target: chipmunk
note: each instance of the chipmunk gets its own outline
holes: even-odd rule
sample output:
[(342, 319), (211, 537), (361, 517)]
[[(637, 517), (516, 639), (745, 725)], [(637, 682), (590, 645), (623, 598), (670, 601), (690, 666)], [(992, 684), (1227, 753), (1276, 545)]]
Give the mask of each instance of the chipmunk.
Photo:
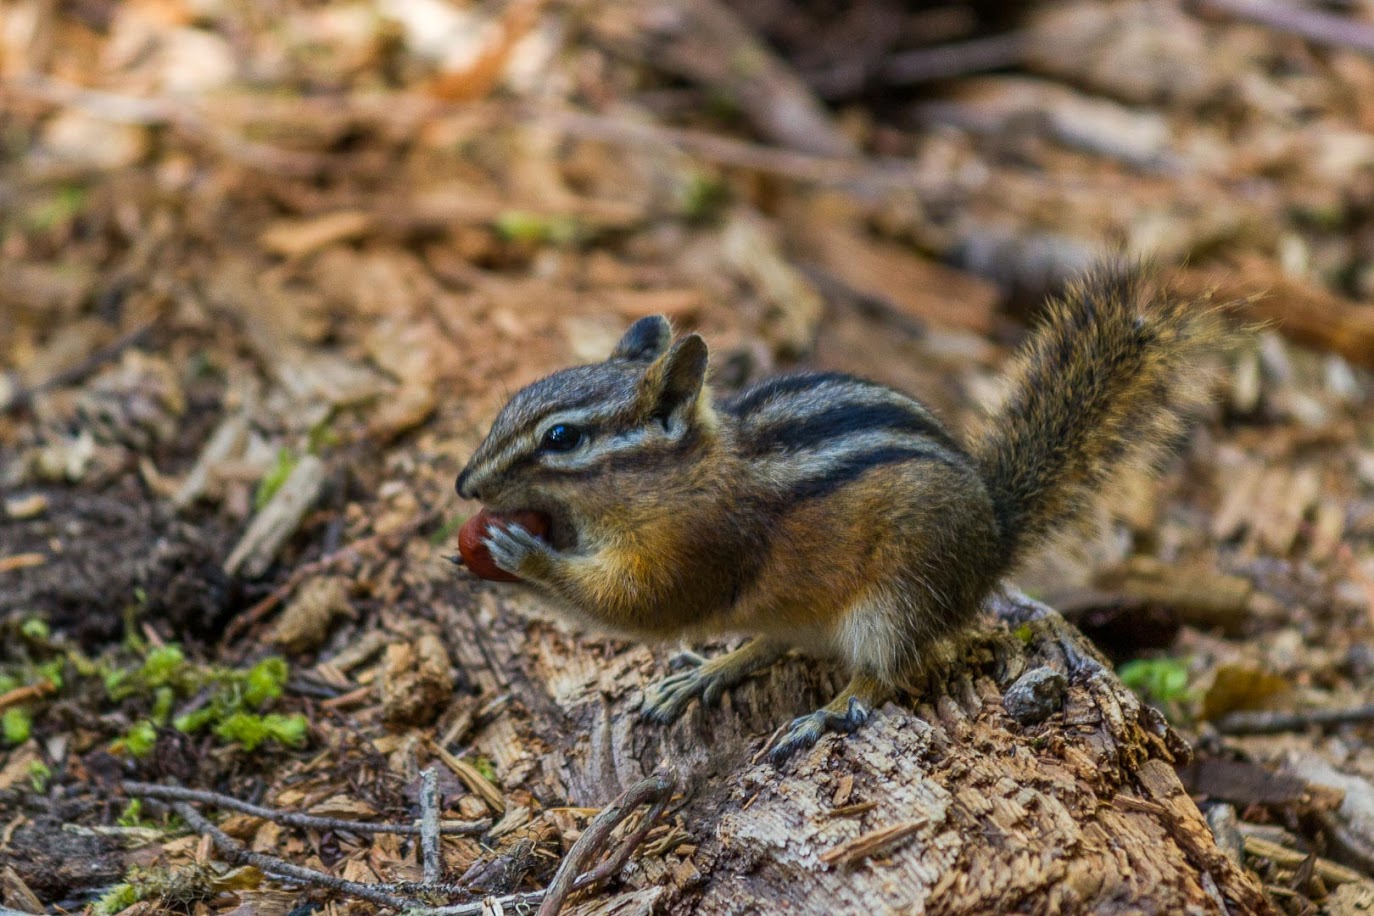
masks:
[(643, 639), (747, 633), (755, 637), (735, 651), (669, 676), (646, 694), (643, 711), (660, 724), (676, 720), (694, 697), (711, 706), (731, 687), (793, 648), (840, 659), (853, 677), (831, 704), (795, 720), (772, 752), (775, 760), (814, 743), (826, 730), (853, 731), (919, 671), (932, 646), (969, 626), (992, 589), (1030, 552), (1076, 524), (1123, 470), (1155, 466), (1179, 439), (1189, 414), (1207, 400), (1205, 356), (1223, 337), (1216, 311), (1156, 293), (1140, 268), (1112, 264), (1069, 286), (1010, 362), (1008, 400), (965, 439), (955, 437), (924, 404), (890, 388), (841, 373), (781, 375), (717, 402), (707, 385), (708, 344), (695, 332), (673, 340), (668, 320), (652, 316), (633, 323), (605, 362), (564, 369), (526, 387), (509, 400), (455, 484), (458, 493), (496, 511), (535, 510), (551, 520), (547, 540), (517, 525), (487, 527), (485, 544), (495, 564), (555, 599), (578, 624)]

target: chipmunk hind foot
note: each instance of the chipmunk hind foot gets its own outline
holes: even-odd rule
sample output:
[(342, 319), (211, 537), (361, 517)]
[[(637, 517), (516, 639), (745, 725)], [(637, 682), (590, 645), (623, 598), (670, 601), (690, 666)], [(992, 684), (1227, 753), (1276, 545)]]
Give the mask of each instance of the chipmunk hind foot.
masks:
[(893, 687), (869, 675), (854, 675), (849, 684), (828, 704), (815, 712), (795, 718), (783, 736), (770, 752), (770, 759), (777, 766), (799, 751), (811, 747), (827, 732), (850, 734), (867, 722), (873, 710), (895, 695)]

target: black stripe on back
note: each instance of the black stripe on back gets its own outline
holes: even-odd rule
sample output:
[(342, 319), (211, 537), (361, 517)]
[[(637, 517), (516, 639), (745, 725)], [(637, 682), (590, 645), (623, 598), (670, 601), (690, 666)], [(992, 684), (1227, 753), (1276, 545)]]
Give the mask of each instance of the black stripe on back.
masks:
[(751, 431), (745, 443), (746, 452), (753, 456), (778, 451), (816, 450), (835, 440), (849, 435), (873, 431), (904, 432), (926, 437), (959, 454), (963, 453), (962, 449), (935, 419), (914, 406), (889, 401), (876, 403), (843, 403), (831, 405), (813, 413), (779, 417), (764, 427)]
[(753, 411), (766, 402), (779, 397), (803, 392), (830, 382), (842, 381), (869, 387), (874, 385), (841, 372), (823, 372), (778, 376), (764, 381), (740, 394), (737, 398), (722, 405), (726, 411), (737, 416), (742, 416)]
[(881, 466), (908, 461), (931, 461), (955, 466), (956, 461), (947, 451), (934, 446), (884, 446), (849, 456), (838, 462), (816, 477), (805, 478), (794, 483), (783, 496), (789, 501), (823, 497), (856, 480), (868, 471)]

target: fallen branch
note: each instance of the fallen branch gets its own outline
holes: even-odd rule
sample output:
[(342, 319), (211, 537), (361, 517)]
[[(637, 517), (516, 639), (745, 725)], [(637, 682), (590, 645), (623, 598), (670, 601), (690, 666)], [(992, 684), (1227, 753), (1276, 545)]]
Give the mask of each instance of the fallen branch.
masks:
[[(121, 786), (126, 794), (167, 801), (193, 802), (263, 818), (279, 824), (309, 829), (346, 831), (363, 834), (423, 835), (424, 825), (390, 824), (347, 820), (286, 811), (253, 804), (215, 792), (126, 780)], [(489, 821), (439, 823), (437, 833), (447, 835), (479, 835), (490, 827)]]
[(1329, 727), (1338, 725), (1374, 722), (1374, 704), (1349, 708), (1333, 709), (1315, 709), (1292, 712), (1282, 711), (1243, 711), (1230, 713), (1213, 723), (1222, 734), (1245, 735), (1274, 734), (1291, 731), (1299, 731), (1311, 727)]
[(437, 778), (435, 767), (431, 765), (421, 773), (422, 781), (420, 793), (421, 819), (420, 825), (423, 872), (424, 881), (428, 884), (439, 881), (442, 875)]
[[(538, 916), (557, 916), (570, 892), (594, 885), (617, 873), (665, 808), (675, 787), (674, 779), (664, 773), (639, 781), (624, 792), (595, 817), (561, 863), (538, 911)], [(593, 860), (606, 844), (611, 834), (635, 809), (644, 804), (652, 804), (638, 827), (628, 835), (602, 865), (590, 872), (578, 875), (582, 868)]]
[(384, 906), (400, 909), (412, 909), (417, 905), (415, 901), (383, 892), (370, 885), (339, 878), (316, 870), (296, 865), (273, 856), (250, 851), (210, 822), (193, 806), (186, 802), (171, 802), (170, 806), (193, 830), (210, 837), (215, 846), (230, 863), (236, 865), (251, 865), (264, 872), (295, 879), (315, 886), (327, 888)]
[(1347, 16), (1339, 16), (1299, 4), (1275, 3), (1264, 0), (1199, 0), (1197, 5), (1202, 11), (1255, 22), (1273, 30), (1297, 36), (1317, 44), (1354, 50), (1374, 56), (1374, 26)]
[(70, 367), (60, 370), (50, 377), (29, 387), (18, 386), (0, 405), (0, 413), (26, 405), (38, 395), (53, 389), (67, 386), (81, 381), (97, 369), (120, 356), (125, 350), (142, 342), (157, 325), (159, 315), (134, 328), (115, 340), (97, 349), (88, 356)]
[(212, 149), (242, 165), (274, 174), (303, 178), (316, 176), (341, 161), (337, 156), (283, 149), (245, 139), (229, 132), (216, 120), (177, 100), (165, 98), (142, 98), (80, 87), (38, 75), (29, 76), (0, 84), (4, 95), (25, 98), (49, 105), (75, 108), (112, 122), (145, 126), (165, 126), (179, 130), (194, 140), (202, 141)]
[[(487, 829), (487, 823), (443, 824), (438, 821), (437, 785), (433, 766), (424, 771), (421, 795), (422, 823), (418, 825), (378, 824), (312, 816), (258, 806), (220, 793), (133, 781), (120, 783), (124, 793), (168, 804), (194, 830), (208, 837), (231, 864), (253, 866), (265, 872), (423, 916), (476, 916), (486, 912), (487, 900), (435, 907), (427, 906), (423, 899), (437, 894), (470, 893), (467, 888), (437, 881), (441, 876), (439, 834), (474, 833)], [(193, 806), (193, 802), (261, 817), (282, 824), (309, 828), (421, 836), (425, 881), (366, 884), (343, 879), (263, 853), (253, 852), (215, 826)], [(665, 809), (676, 785), (671, 776), (657, 775), (635, 784), (599, 813), (565, 857), (548, 890), (490, 898), (500, 907), (525, 908), (541, 902), (539, 916), (557, 916), (569, 893), (591, 887), (617, 874)], [(580, 869), (600, 852), (617, 826), (643, 804), (651, 805), (639, 824), (598, 867), (582, 874)]]
[(850, 97), (876, 87), (913, 85), (954, 78), (1007, 67), (1020, 63), (1024, 58), (1030, 42), (1025, 32), (1012, 32), (920, 48), (894, 54), (877, 66), (870, 74), (856, 73), (852, 67), (837, 67), (810, 75), (809, 81), (823, 98), (832, 100)]
[(14, 688), (0, 695), (0, 711), (34, 700), (39, 699), (56, 691), (51, 681), (44, 679), (33, 684)]

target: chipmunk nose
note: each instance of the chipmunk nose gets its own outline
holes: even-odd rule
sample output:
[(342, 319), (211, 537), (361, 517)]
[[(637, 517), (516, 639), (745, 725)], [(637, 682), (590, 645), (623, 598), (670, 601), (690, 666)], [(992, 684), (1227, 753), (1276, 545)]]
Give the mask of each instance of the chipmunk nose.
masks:
[(459, 496), (466, 499), (481, 499), (480, 492), (472, 485), (471, 476), (472, 478), (471, 470), (465, 468), (459, 475), (456, 481), (455, 488)]

